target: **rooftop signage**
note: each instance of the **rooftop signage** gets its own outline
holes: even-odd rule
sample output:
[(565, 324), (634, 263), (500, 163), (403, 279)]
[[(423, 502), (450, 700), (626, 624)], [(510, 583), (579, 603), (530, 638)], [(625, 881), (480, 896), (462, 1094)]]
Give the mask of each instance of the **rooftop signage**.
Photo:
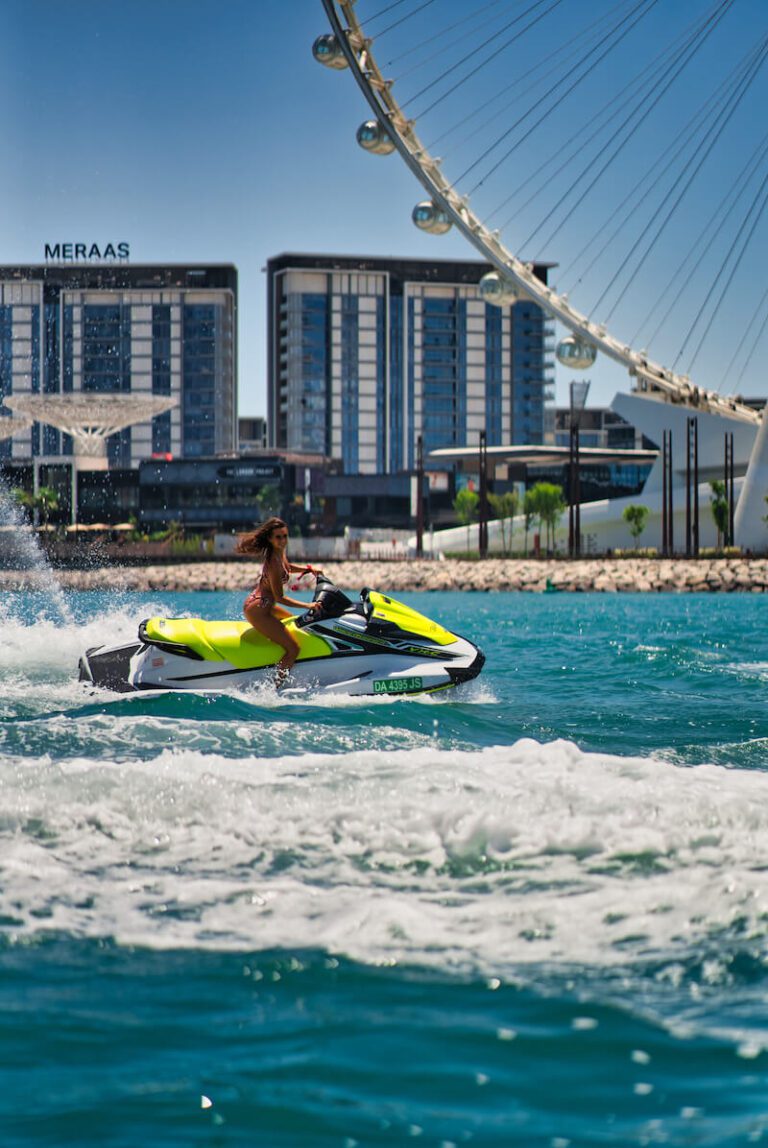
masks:
[(100, 244), (96, 243), (72, 242), (45, 243), (45, 262), (108, 261), (127, 261), (130, 257), (130, 247), (129, 242), (123, 242)]
[(261, 463), (237, 464), (222, 466), (217, 470), (217, 475), (222, 478), (250, 478), (281, 477), (282, 468), (279, 462), (274, 463), (262, 462)]

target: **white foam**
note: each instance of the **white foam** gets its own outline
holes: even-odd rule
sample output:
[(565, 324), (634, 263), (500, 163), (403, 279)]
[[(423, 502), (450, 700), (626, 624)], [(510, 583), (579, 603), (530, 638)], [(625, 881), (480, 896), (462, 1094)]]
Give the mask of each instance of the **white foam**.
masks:
[(762, 681), (768, 681), (768, 662), (746, 662), (729, 664), (724, 667), (726, 672), (747, 678), (752, 678)]
[(765, 872), (768, 819), (762, 774), (710, 766), (684, 768), (656, 760), (583, 753), (570, 742), (523, 742), (461, 755), (428, 747), (408, 750), (243, 760), (168, 748), (146, 763), (0, 759), (4, 806), (0, 818), (0, 915), (15, 920), (18, 935), (53, 927), (88, 936), (113, 935), (124, 944), (263, 948), (319, 946), (369, 962), (413, 961), (445, 968), (502, 971), (538, 963), (614, 966), (645, 958), (682, 959), (713, 938), (765, 945)]
[(65, 622), (43, 616), (30, 621), (11, 612), (6, 605), (0, 613), (0, 674), (13, 675), (21, 680), (46, 676), (52, 680), (60, 676), (71, 677), (76, 671), (78, 660), (86, 648), (135, 640), (139, 622), (156, 611), (148, 601), (139, 610), (124, 603), (116, 605), (113, 610), (92, 616), (85, 623)]

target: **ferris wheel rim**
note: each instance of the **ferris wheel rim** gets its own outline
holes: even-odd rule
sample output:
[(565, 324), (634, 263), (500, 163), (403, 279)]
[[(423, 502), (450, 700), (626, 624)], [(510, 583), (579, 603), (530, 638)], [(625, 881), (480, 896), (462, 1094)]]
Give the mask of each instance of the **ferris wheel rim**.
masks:
[(627, 368), (630, 374), (638, 379), (641, 390), (661, 392), (661, 397), (697, 408), (709, 408), (724, 416), (754, 423), (760, 422), (759, 412), (735, 399), (694, 384), (688, 376), (680, 375), (612, 336), (604, 325), (595, 323), (570, 305), (568, 299), (534, 276), (534, 263), (521, 260), (502, 243), (499, 233), (489, 230), (473, 212), (467, 196), (460, 195), (441, 171), (439, 159), (432, 156), (416, 135), (415, 122), (404, 114), (392, 92), (392, 83), (384, 78), (371, 50), (372, 38), (366, 36), (354, 10), (355, 0), (321, 0), (338, 44), (355, 79), (377, 120), (390, 135), (395, 149), (438, 207), (444, 211), (457, 229), (497, 271), (581, 340), (600, 349), (607, 355)]

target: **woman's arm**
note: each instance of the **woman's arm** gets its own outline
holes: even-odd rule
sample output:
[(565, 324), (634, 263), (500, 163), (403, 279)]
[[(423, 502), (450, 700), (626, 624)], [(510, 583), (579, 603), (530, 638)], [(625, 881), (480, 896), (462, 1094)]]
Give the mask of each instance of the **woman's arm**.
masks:
[(288, 563), (288, 568), (291, 573), (296, 573), (303, 574), (308, 573), (314, 576), (322, 576), (322, 571), (314, 567), (308, 563), (302, 566)]
[(270, 589), (273, 597), (278, 603), (302, 610), (313, 609), (315, 604), (308, 604), (291, 598), (285, 595), (282, 574), (282, 566), (275, 560), (270, 559), (269, 563), (268, 572)]

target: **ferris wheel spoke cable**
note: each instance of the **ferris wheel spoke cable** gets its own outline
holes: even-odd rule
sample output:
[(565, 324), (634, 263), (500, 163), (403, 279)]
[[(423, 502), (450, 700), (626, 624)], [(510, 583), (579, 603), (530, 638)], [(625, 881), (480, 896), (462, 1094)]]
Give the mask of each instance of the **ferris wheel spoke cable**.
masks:
[(377, 33), (377, 40), (421, 13), (425, 9), (433, 4), (436, 0), (421, 0), (421, 3), (411, 11)]
[[(584, 278), (596, 265), (620, 232), (626, 228), (632, 217), (637, 215), (638, 207), (654, 193), (664, 177), (671, 169), (676, 159), (685, 152), (711, 110), (719, 101), (717, 93), (696, 112), (689, 122), (683, 127), (657, 158), (646, 173), (646, 178), (653, 176), (652, 181), (645, 187), (639, 180), (628, 194), (619, 202), (612, 212), (589, 237), (582, 247), (563, 269), (560, 277), (566, 281), (565, 291), (569, 291), (580, 285)], [(582, 267), (581, 262), (589, 251), (595, 252), (589, 262)], [(613, 231), (606, 235), (606, 228), (620, 217)], [(579, 278), (567, 282), (567, 277), (575, 273)]]
[[(579, 158), (584, 156), (586, 148), (597, 140), (605, 129), (621, 112), (634, 96), (627, 94), (626, 99), (617, 107), (612, 99), (596, 113), (592, 124), (585, 122), (570, 138), (575, 146), (562, 160), (560, 146), (545, 160), (497, 206), (491, 214), (491, 219), (511, 202), (518, 199), (523, 190), (540, 177), (560, 159), (559, 165), (534, 189), (526, 200), (518, 204), (513, 212), (500, 226), (501, 230), (506, 229), (531, 203), (544, 195), (546, 189)], [(654, 74), (648, 75), (644, 68), (624, 88), (622, 94), (631, 93), (633, 88), (654, 83)], [(663, 53), (659, 60), (659, 70), (667, 66), (668, 53)], [(580, 180), (581, 176), (574, 180), (573, 187)], [(588, 166), (594, 161), (588, 160)]]
[[(393, 82), (401, 82), (415, 71), (429, 64), (433, 59), (443, 56), (446, 52), (466, 38), (466, 29), (485, 12), (498, 6), (504, 0), (489, 0), (484, 5), (454, 23), (435, 32), (430, 36), (414, 44), (394, 58), (384, 62), (383, 67), (388, 71), (402, 64), (402, 62), (421, 50), (429, 47), (460, 27), (465, 30), (463, 34), (443, 45), (433, 53), (423, 58), (394, 76)], [(498, 16), (492, 16), (478, 25), (475, 32), (493, 22)], [(375, 38), (380, 41), (381, 33)]]
[[(490, 168), (469, 191), (468, 195), (473, 195), (502, 165), (510, 156), (554, 111), (616, 46), (651, 8), (655, 6), (658, 0), (639, 0), (632, 12), (636, 15), (635, 20), (625, 28), (613, 43), (609, 43), (597, 60), (590, 63), (587, 59), (583, 63), (583, 71), (558, 98)], [(551, 95), (555, 93), (561, 86), (581, 65), (577, 64), (545, 92), (543, 96), (464, 171), (458, 178), (458, 183), (485, 159)], [(618, 32), (618, 26), (609, 31), (591, 51), (595, 51), (605, 45), (608, 40)]]
[[(765, 314), (746, 357), (745, 361), (736, 379), (735, 388), (739, 387), (757, 349), (768, 326), (768, 306)], [(753, 313), (745, 331), (750, 331), (756, 321), (761, 309), (768, 303), (768, 289), (767, 287)], [(728, 377), (742, 345), (737, 344), (737, 349), (724, 374), (724, 381)]]
[[(543, 243), (543, 247), (550, 245), (581, 204), (615, 162), (620, 154), (676, 81), (687, 65), (712, 31), (714, 24), (709, 29), (701, 32), (697, 43), (690, 43), (682, 49), (674, 70), (666, 76), (664, 83), (658, 87), (656, 83), (656, 76), (661, 67), (649, 76), (647, 90), (636, 105), (618, 126), (603, 146), (603, 150), (616, 144), (569, 210)], [(591, 159), (584, 167), (581, 173), (550, 211), (521, 245), (521, 249), (527, 249), (543, 226), (560, 208), (592, 169)]]
[[(452, 95), (490, 62), (505, 51), (550, 12), (561, 4), (564, 0), (550, 0), (550, 7), (543, 13), (537, 16), (524, 28), (507, 39), (487, 57), (451, 86), (430, 105), (411, 115), (414, 119), (427, 115), (443, 100)], [(480, 52), (495, 41), (500, 34), (517, 24), (528, 15), (548, 0), (535, 0), (525, 11), (510, 21), (497, 33), (485, 40), (415, 94), (399, 104), (403, 111)]]
[[(727, 251), (717, 275), (713, 281), (711, 286), (688, 333), (675, 362), (679, 359), (702, 317), (718, 283), (730, 262), (731, 268), (720, 293), (712, 308), (712, 315), (718, 312), (740, 265), (741, 261), (768, 202), (768, 173), (754, 198), (735, 239), (742, 239), (738, 251), (733, 246)], [(711, 329), (711, 319), (703, 333), (689, 363), (689, 375)], [(751, 225), (746, 228), (751, 215)]]
[[(768, 155), (768, 135), (765, 135), (761, 144), (736, 175), (726, 193), (721, 199), (700, 232), (696, 240), (670, 277), (666, 286), (651, 309), (641, 322), (632, 339), (633, 344), (639, 340), (641, 334), (648, 326), (659, 309), (664, 308), (663, 317), (648, 337), (648, 342), (652, 343), (658, 336), (675, 311), (692, 278), (696, 274), (713, 244), (730, 222), (740, 198), (745, 194), (755, 174)], [(667, 297), (678, 281), (682, 283), (671, 302), (666, 306)], [(689, 271), (687, 266), (699, 251), (699, 256)]]
[(394, 1), (367, 18), (367, 22), (369, 25), (375, 23), (376, 20), (388, 14), (399, 7), (408, 0), (392, 0)]
[[(641, 323), (639, 329), (632, 338), (633, 344), (639, 337), (640, 331), (645, 328), (676, 282), (691, 259), (695, 258), (698, 246), (702, 246), (702, 252), (693, 269), (697, 270), (708, 251), (708, 247), (724, 228), (729, 221), (739, 199), (746, 189), (746, 185), (740, 185), (737, 177), (701, 231), (699, 237), (693, 243), (675, 272), (671, 275), (664, 290), (660, 295), (650, 313)], [(648, 341), (652, 342), (670, 319), (689, 284), (690, 276), (683, 280), (673, 301)], [(721, 92), (727, 90), (731, 82), (730, 78), (710, 99), (710, 106), (719, 106)], [(750, 181), (759, 160), (759, 148), (756, 156), (747, 162), (741, 172), (752, 170), (749, 175)], [(734, 201), (729, 210), (720, 216), (720, 222), (710, 236), (712, 225), (728, 201), (733, 195)], [(657, 217), (664, 204), (663, 198), (657, 210), (643, 227), (644, 232)], [(688, 144), (694, 138), (692, 134), (680, 147), (680, 157), (684, 157)], [(706, 115), (709, 116), (709, 108), (705, 107)], [(660, 181), (656, 180), (654, 186), (654, 190)], [(670, 165), (667, 165), (663, 174), (667, 172)]]
[[(582, 41), (588, 42), (595, 29), (604, 23), (602, 16), (569, 41), (559, 45), (524, 72), (517, 75), (514, 80), (455, 123), (447, 128), (427, 143), (427, 149), (431, 151), (465, 125), (483, 113), (487, 106), (523, 85), (538, 72), (551, 69), (551, 65), (563, 55), (563, 65), (583, 51)], [(461, 146), (515, 105), (520, 97), (516, 97), (503, 105), (489, 116), (469, 135), (462, 137), (445, 155)], [(622, 3), (616, 6), (617, 10), (628, 6), (635, 0), (622, 0)]]
[[(681, 172), (675, 186), (682, 183), (677, 196), (633, 268), (629, 262), (637, 253), (644, 235), (640, 237), (632, 247), (625, 262), (612, 278), (589, 313), (590, 319), (603, 304), (623, 272), (627, 275), (627, 283), (602, 321), (607, 323), (625, 296), (635, 275), (657, 243), (685, 197), (702, 167), (739, 105), (765, 58), (764, 47), (737, 91), (733, 93), (695, 154), (688, 161)], [(649, 222), (655, 223), (665, 205), (661, 203)], [(698, 159), (698, 161), (690, 172), (691, 165)], [(687, 172), (688, 178), (682, 181)]]

